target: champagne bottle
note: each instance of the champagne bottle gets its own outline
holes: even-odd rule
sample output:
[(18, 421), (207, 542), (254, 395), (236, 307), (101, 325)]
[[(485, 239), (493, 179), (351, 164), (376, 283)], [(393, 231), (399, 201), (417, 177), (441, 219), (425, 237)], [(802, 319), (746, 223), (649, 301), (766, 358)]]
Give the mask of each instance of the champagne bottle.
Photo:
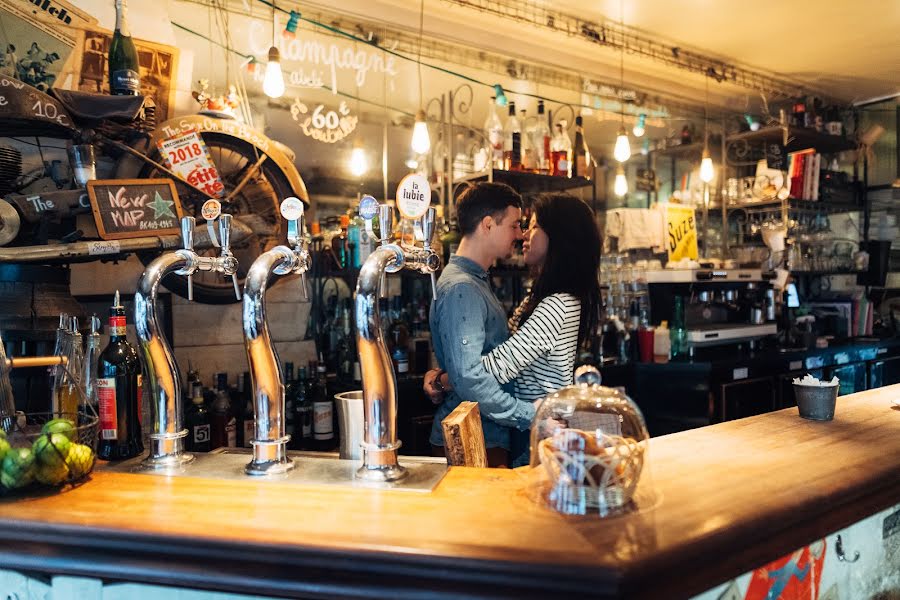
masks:
[(109, 86), (111, 95), (140, 95), (140, 80), (138, 55), (127, 24), (125, 0), (115, 0), (116, 14), (116, 25), (114, 34), (110, 45), (108, 59)]
[(139, 455), (144, 451), (140, 424), (142, 383), (141, 364), (136, 351), (126, 338), (126, 326), (125, 311), (119, 300), (119, 291), (110, 310), (109, 327), (110, 341), (99, 357), (96, 386), (100, 410), (100, 438), (98, 456), (105, 460), (121, 460)]

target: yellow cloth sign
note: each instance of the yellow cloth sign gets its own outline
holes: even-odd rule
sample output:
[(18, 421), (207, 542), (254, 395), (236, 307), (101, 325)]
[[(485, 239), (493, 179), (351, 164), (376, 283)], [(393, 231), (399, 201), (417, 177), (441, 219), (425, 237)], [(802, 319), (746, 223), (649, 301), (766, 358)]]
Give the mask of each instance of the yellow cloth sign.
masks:
[(684, 258), (695, 260), (698, 258), (698, 250), (697, 227), (694, 208), (672, 204), (666, 204), (666, 244), (669, 261), (678, 261)]

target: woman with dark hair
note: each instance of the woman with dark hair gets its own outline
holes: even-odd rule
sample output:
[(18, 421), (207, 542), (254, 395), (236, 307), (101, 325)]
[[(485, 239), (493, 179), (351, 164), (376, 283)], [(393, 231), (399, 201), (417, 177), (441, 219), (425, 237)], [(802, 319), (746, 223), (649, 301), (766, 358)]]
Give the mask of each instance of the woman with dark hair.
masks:
[[(573, 382), (573, 368), (579, 349), (588, 346), (597, 322), (600, 302), (598, 274), (601, 242), (593, 211), (585, 202), (571, 195), (559, 193), (539, 196), (534, 203), (531, 219), (523, 244), (524, 259), (535, 279), (531, 290), (509, 320), (511, 338), (481, 358), (485, 369), (502, 383), (514, 382), (514, 395), (518, 400), (535, 401)], [(528, 441), (520, 438), (513, 446), (514, 466), (527, 463)]]

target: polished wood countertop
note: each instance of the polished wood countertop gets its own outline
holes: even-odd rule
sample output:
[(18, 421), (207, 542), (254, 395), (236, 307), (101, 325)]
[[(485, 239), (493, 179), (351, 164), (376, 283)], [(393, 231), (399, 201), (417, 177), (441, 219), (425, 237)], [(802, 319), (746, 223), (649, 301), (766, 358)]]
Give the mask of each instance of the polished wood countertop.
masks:
[(791, 409), (653, 439), (649, 451), (649, 476), (642, 477), (640, 493), (654, 491), (656, 504), (619, 518), (565, 517), (531, 502), (523, 471), (453, 468), (431, 494), (282, 484), (271, 482), (174, 478), (96, 471), (88, 482), (62, 493), (0, 499), (0, 564), (5, 568), (70, 574), (269, 595), (335, 597), (460, 597), (531, 597), (578, 594), (591, 597), (678, 598), (695, 594), (900, 502), (900, 411), (891, 401), (900, 397), (900, 385), (839, 398), (835, 421), (824, 423), (803, 420)]

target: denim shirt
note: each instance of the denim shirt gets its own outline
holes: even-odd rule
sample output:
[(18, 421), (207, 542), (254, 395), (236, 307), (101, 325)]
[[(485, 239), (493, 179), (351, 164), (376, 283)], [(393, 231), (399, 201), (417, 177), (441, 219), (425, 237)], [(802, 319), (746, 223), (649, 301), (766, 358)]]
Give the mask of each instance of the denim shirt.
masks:
[(441, 421), (463, 401), (475, 401), (479, 404), (486, 447), (500, 447), (509, 450), (510, 438), (509, 426), (523, 431), (529, 428), (535, 411), (531, 403), (517, 400), (490, 374), (483, 367), (481, 357), (507, 340), (508, 332), (505, 311), (490, 287), (487, 271), (470, 259), (454, 254), (439, 278), (429, 320), (435, 354), (441, 367), (446, 370), (453, 390), (448, 393), (436, 412), (429, 442), (435, 445), (444, 445)]

